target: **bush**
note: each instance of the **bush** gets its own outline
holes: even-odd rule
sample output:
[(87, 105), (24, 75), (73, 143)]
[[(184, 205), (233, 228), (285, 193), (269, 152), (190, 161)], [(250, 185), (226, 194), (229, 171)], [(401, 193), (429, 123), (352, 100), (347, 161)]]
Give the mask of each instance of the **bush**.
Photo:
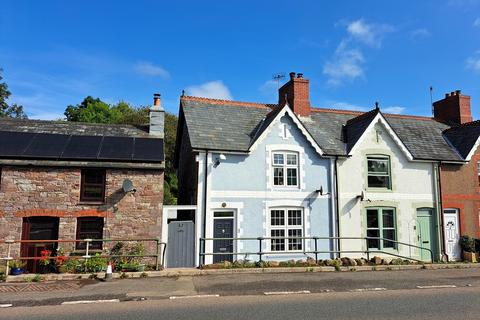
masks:
[(107, 266), (107, 258), (101, 257), (100, 258), (100, 254), (97, 253), (96, 255), (90, 258), (85, 261), (83, 266), (85, 272), (96, 272), (105, 271)]
[(475, 252), (475, 239), (467, 235), (465, 235), (460, 238), (460, 245), (463, 251), (466, 252)]

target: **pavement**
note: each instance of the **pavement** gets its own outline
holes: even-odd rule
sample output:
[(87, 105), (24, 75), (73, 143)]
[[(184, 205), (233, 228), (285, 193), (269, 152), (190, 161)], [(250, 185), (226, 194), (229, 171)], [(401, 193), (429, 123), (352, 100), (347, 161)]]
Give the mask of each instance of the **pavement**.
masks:
[(436, 289), (452, 289), (465, 288), (480, 289), (480, 269), (475, 268), (470, 269), (411, 270), (399, 271), (339, 272), (268, 273), (236, 274), (213, 274), (194, 276), (184, 276), (114, 280), (110, 282), (105, 282), (94, 280), (65, 281), (32, 283), (6, 283), (0, 284), (0, 307), (11, 307), (53, 305), (59, 305), (66, 302), (72, 302), (107, 300), (121, 301), (170, 300), (205, 297), (254, 296), (301, 294), (342, 293), (408, 290), (413, 292)]
[(176, 320), (191, 319), (201, 320), (230, 319), (246, 320), (255, 319), (313, 319), (355, 319), (359, 320), (384, 319), (431, 319), (456, 320), (461, 318), (467, 320), (479, 319), (480, 307), (480, 287), (459, 287), (419, 290), (404, 289), (378, 292), (335, 292), (271, 296), (229, 296), (176, 299), (152, 300), (118, 303), (111, 301), (95, 304), (79, 305), (46, 306), (31, 308), (26, 307), (8, 308), (0, 311), (0, 319), (59, 320), (67, 319), (74, 320), (87, 319), (91, 320), (162, 319)]

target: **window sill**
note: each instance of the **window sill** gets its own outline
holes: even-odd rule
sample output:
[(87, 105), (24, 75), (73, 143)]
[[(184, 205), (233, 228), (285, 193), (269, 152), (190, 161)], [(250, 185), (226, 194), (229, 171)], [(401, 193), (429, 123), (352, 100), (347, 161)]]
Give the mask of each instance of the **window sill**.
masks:
[(90, 205), (94, 206), (94, 205), (96, 206), (103, 205), (107, 204), (103, 201), (80, 201), (76, 204), (79, 205)]
[(395, 192), (391, 189), (383, 188), (367, 188), (366, 191), (369, 192), (376, 193), (374, 192), (379, 193), (391, 193)]

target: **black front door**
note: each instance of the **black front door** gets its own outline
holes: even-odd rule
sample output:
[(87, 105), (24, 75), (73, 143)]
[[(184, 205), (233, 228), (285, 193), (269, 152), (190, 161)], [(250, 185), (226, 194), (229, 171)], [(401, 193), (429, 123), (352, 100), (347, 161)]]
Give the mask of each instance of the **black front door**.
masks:
[[(233, 219), (214, 219), (214, 238), (233, 238)], [(233, 252), (233, 240), (214, 240), (214, 253), (229, 253)], [(215, 263), (225, 261), (233, 261), (233, 254), (220, 254), (218, 255), (214, 255), (213, 262)]]
[[(59, 218), (55, 217), (28, 217), (23, 219), (22, 236), (22, 240), (58, 240), (59, 222)], [(41, 257), (41, 252), (45, 250), (49, 251), (51, 256), (55, 251), (57, 247), (57, 243), (48, 243), (43, 242), (39, 243), (24, 243), (21, 247), (21, 257)], [(26, 270), (29, 272), (35, 273), (43, 271), (38, 260), (27, 260)]]

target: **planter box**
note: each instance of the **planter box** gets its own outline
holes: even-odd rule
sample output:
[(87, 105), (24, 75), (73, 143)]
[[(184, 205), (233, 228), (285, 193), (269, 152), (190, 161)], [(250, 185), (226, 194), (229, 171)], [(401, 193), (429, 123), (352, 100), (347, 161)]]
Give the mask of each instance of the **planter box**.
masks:
[(479, 258), (479, 254), (474, 252), (465, 252), (464, 250), (463, 255), (463, 259), (466, 261), (470, 262), (474, 262), (474, 263), (478, 262)]

